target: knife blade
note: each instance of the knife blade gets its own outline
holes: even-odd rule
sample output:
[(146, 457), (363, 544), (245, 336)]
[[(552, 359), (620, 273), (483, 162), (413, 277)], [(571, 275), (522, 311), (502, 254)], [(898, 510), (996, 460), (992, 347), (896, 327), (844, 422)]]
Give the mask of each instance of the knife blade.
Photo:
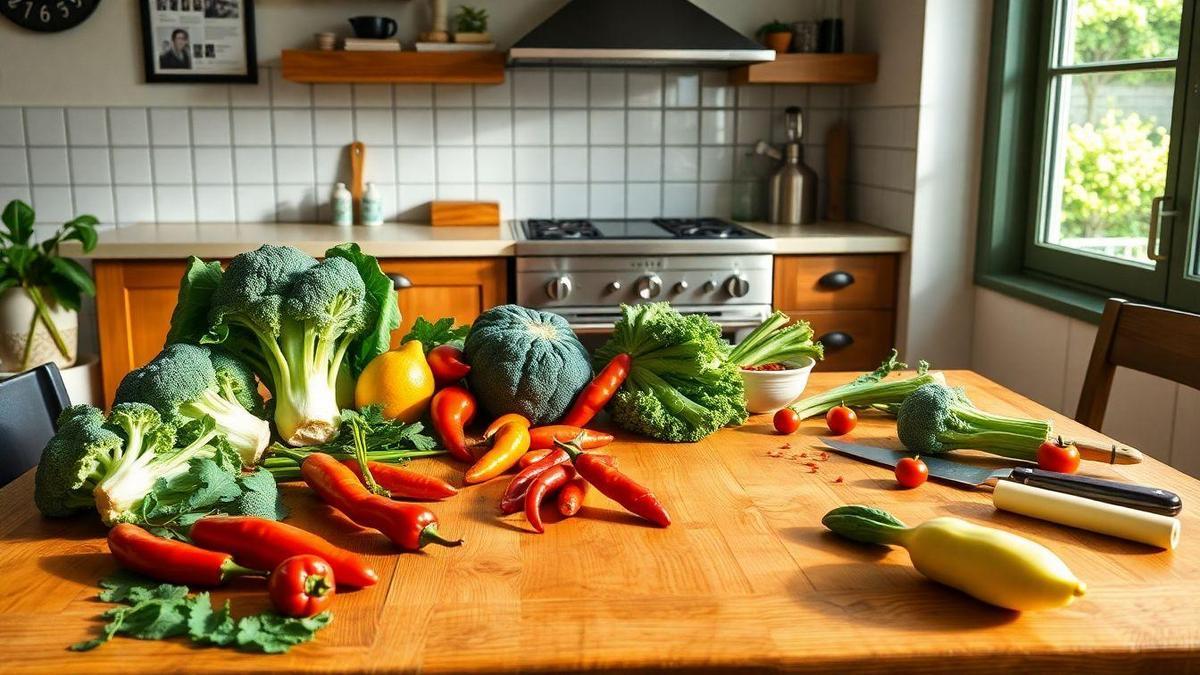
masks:
[[(1003, 480), (1167, 516), (1175, 516), (1182, 511), (1182, 501), (1177, 494), (1160, 488), (1131, 484), (1091, 477), (1047, 471), (1026, 466), (1007, 467), (998, 469), (974, 466), (942, 458), (925, 455), (920, 458), (926, 464), (930, 476), (946, 483), (965, 488), (994, 487), (998, 481)], [(845, 442), (829, 438), (821, 438), (823, 444), (839, 453), (893, 468), (901, 458), (913, 456), (908, 452)]]

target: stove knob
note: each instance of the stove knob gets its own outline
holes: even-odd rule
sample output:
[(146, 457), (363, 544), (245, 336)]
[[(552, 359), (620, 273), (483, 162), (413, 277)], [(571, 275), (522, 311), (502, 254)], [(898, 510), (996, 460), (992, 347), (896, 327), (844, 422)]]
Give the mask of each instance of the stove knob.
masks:
[(750, 285), (746, 277), (740, 274), (735, 274), (727, 279), (724, 285), (726, 292), (732, 297), (738, 298), (746, 296), (750, 290)]
[(688, 290), (689, 286), (688, 281), (682, 280), (673, 285), (673, 290), (675, 294), (681, 294), (687, 290)]
[(570, 278), (566, 276), (560, 276), (548, 282), (545, 288), (545, 292), (551, 300), (560, 301), (565, 300), (571, 293), (573, 289), (573, 285)]
[(711, 280), (707, 280), (703, 285), (703, 290), (707, 293), (711, 293), (715, 291), (717, 287), (716, 283)]
[(656, 274), (650, 273), (638, 279), (637, 286), (637, 292), (638, 296), (645, 300), (649, 300), (659, 295), (662, 290), (662, 279)]
[(607, 286), (607, 292), (612, 293), (618, 292), (622, 289), (622, 285), (620, 281), (611, 281)]

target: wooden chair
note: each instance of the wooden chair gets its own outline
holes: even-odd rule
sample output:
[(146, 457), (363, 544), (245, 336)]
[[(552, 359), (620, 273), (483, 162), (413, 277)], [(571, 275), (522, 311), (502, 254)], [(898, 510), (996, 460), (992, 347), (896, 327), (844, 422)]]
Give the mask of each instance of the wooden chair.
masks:
[(1122, 366), (1157, 376), (1200, 390), (1200, 315), (1134, 303), (1114, 298), (1106, 302), (1083, 385), (1075, 418), (1079, 422), (1096, 430), (1102, 426), (1116, 366)]
[(23, 474), (39, 462), (43, 448), (56, 431), (58, 415), (71, 404), (58, 369), (53, 363), (47, 363), (0, 382), (0, 487)]

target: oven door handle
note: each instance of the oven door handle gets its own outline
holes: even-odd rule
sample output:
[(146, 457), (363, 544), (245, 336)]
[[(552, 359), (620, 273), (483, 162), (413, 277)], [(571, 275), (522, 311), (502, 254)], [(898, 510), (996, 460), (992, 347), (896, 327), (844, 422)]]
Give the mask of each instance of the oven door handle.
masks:
[[(578, 334), (602, 334), (612, 332), (614, 328), (614, 323), (578, 323), (570, 322), (569, 324), (573, 331)], [(744, 320), (717, 321), (717, 323), (724, 329), (736, 329), (757, 327), (761, 322), (761, 320)]]

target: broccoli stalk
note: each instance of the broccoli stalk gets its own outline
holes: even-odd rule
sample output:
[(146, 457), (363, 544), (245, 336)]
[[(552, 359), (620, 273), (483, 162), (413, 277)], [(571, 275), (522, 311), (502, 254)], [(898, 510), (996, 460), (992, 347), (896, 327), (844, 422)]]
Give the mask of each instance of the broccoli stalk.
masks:
[(907, 364), (897, 361), (897, 353), (894, 349), (888, 358), (873, 372), (864, 374), (846, 384), (800, 400), (789, 407), (799, 415), (799, 419), (805, 419), (821, 414), (838, 405), (853, 407), (874, 407), (891, 413), (904, 401), (907, 396), (922, 386), (932, 383), (945, 383), (942, 373), (930, 373), (928, 363), (920, 361), (916, 377), (885, 380), (891, 372), (908, 368)]
[(163, 422), (158, 412), (148, 405), (140, 403), (125, 403), (114, 406), (107, 423), (124, 439), (123, 446), (116, 452), (108, 473), (96, 486), (93, 492), (97, 509), (106, 525), (136, 521), (135, 509), (152, 490), (160, 479), (169, 480), (187, 471), (192, 459), (215, 458), (220, 451), (211, 443), (218, 435), (213, 418), (206, 417), (194, 423), (189, 429), (193, 436), (183, 447), (174, 447), (176, 439), (175, 427)]
[(899, 438), (906, 448), (918, 453), (938, 454), (957, 449), (976, 449), (1011, 458), (1036, 461), (1038, 448), (1051, 434), (1051, 425), (1049, 421), (1018, 418), (991, 414), (975, 408), (962, 391), (950, 388), (942, 384), (933, 383), (918, 388), (901, 405), (897, 419), (897, 430)]
[(251, 466), (257, 463), (270, 440), (270, 424), (253, 413), (263, 409), (253, 374), (241, 362), (203, 347), (180, 343), (169, 345), (146, 365), (128, 373), (117, 388), (115, 403), (138, 402), (149, 404), (161, 412), (165, 421), (178, 426), (207, 417), (213, 418), (217, 430), (238, 453), (244, 465)]
[(746, 367), (812, 358), (815, 362), (823, 357), (823, 346), (818, 342), (814, 344), (812, 327), (806, 321), (797, 321), (788, 325), (791, 317), (780, 311), (776, 311), (749, 334), (730, 353), (730, 361), (740, 367)]

